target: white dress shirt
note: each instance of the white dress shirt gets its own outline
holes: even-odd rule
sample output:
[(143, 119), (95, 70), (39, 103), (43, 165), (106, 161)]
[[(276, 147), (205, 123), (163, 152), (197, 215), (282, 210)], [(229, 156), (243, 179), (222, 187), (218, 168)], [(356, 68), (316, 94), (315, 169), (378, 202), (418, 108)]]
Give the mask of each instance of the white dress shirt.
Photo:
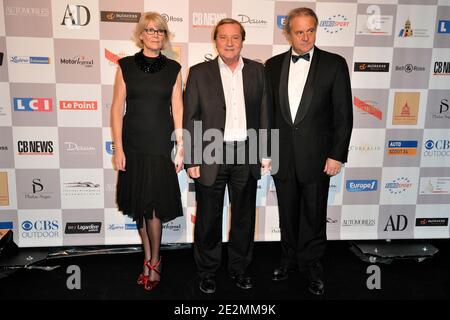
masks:
[[(295, 63), (290, 59), (289, 73), (288, 84), (288, 90), (289, 104), (291, 113), (292, 121), (294, 122), (302, 96), (304, 88), (306, 82), (312, 59), (313, 55), (314, 47), (309, 52), (310, 56), (310, 60), (300, 59)], [(291, 49), (291, 55), (299, 55)]]
[(231, 141), (243, 141), (247, 139), (247, 135), (246, 114), (244, 93), (242, 71), (244, 65), (242, 57), (239, 58), (239, 62), (235, 70), (231, 71), (229, 67), (224, 63), (220, 56), (219, 56), (218, 60), (226, 106), (226, 118), (224, 134), (224, 141), (230, 142)]

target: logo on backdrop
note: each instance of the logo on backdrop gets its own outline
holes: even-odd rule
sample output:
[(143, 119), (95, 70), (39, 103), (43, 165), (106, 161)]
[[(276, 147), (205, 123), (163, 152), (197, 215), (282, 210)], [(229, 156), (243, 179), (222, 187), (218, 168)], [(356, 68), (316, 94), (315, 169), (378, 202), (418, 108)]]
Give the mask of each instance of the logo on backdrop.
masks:
[(78, 29), (89, 24), (91, 17), (90, 11), (86, 6), (80, 5), (76, 5), (68, 4), (65, 9), (63, 18), (61, 24), (65, 26), (69, 29)]
[(448, 226), (448, 218), (416, 218), (416, 222), (415, 225), (416, 227), (420, 227), (431, 226), (431, 227), (436, 226)]
[(165, 230), (173, 232), (180, 232), (182, 229), (181, 224), (174, 224), (172, 220), (171, 222), (163, 224), (162, 226), (163, 230)]
[(129, 12), (107, 11), (101, 11), (100, 14), (101, 21), (106, 22), (117, 22), (132, 23), (136, 23), (140, 20), (141, 13), (137, 12)]
[(392, 194), (400, 194), (405, 192), (411, 188), (412, 187), (412, 183), (411, 182), (408, 178), (404, 177), (400, 177), (393, 180), (394, 181), (388, 182), (386, 183), (385, 188), (386, 189)]
[(51, 112), (53, 111), (52, 106), (52, 99), (50, 98), (28, 98), (14, 97), (13, 100), (13, 105), (14, 111), (18, 111), (39, 112)]
[(14, 229), (13, 224), (13, 222), (11, 221), (0, 221), (0, 229), (9, 229), (13, 230)]
[(339, 186), (337, 184), (330, 181), (329, 188), (329, 192), (330, 194), (333, 193), (339, 192)]
[(403, 231), (407, 228), (408, 224), (408, 218), (404, 215), (396, 215), (395, 217), (391, 215), (388, 220), (384, 229), (384, 231)]
[(65, 234), (93, 234), (97, 233), (97, 234), (101, 232), (101, 227), (102, 223), (100, 222), (68, 222), (67, 224), (66, 222)]
[(167, 13), (162, 13), (161, 15), (166, 21), (166, 22), (170, 23), (171, 22), (183, 22), (183, 17), (175, 17), (171, 15), (165, 14)]
[(105, 57), (110, 63), (110, 65), (116, 65), (118, 62), (118, 60), (126, 56), (127, 56), (127, 54), (123, 52), (117, 53), (117, 54), (112, 52), (106, 49), (105, 48), (104, 55), (105, 53)]
[(422, 195), (449, 195), (450, 193), (450, 177), (422, 177), (420, 180), (420, 185), (419, 194)]
[(50, 57), (40, 56), (11, 56), (10, 58), (10, 62), (12, 63), (19, 64), (50, 64)]
[(396, 92), (394, 100), (394, 107), (392, 121), (392, 125), (416, 125), (418, 120), (418, 116), (420, 97), (420, 92)]
[(9, 206), (10, 203), (9, 198), (8, 179), (8, 173), (6, 172), (0, 172), (0, 206)]
[(421, 29), (413, 28), (413, 24), (409, 18), (405, 21), (403, 29), (402, 27), (399, 32), (398, 37), (403, 38), (422, 37), (429, 37), (428, 30), (426, 29)]
[(371, 115), (380, 120), (382, 120), (382, 111), (378, 108), (376, 107), (377, 103), (374, 101), (364, 101), (355, 96), (353, 102), (353, 103), (358, 109), (364, 113), (370, 114)]
[(405, 21), (404, 28), (401, 29), (399, 33), (399, 37), (409, 37), (413, 36), (413, 30), (411, 25), (411, 21), (408, 19)]
[(388, 143), (388, 154), (391, 155), (402, 155), (409, 156), (416, 155), (417, 151), (418, 141), (416, 140), (390, 140)]
[(355, 62), (354, 65), (354, 71), (357, 72), (389, 72), (389, 63), (377, 62)]
[(60, 63), (64, 65), (76, 65), (84, 67), (89, 68), (93, 67), (94, 63), (94, 60), (87, 57), (83, 55), (76, 55), (76, 56), (69, 58), (62, 58), (60, 59)]
[(450, 62), (448, 61), (436, 61), (434, 64), (434, 75), (441, 75), (446, 76), (450, 75)]
[(332, 34), (334, 34), (338, 33), (348, 27), (350, 23), (347, 18), (343, 15), (339, 14), (330, 17), (326, 20), (321, 20), (318, 26), (324, 28), (325, 32)]
[(346, 219), (342, 220), (342, 227), (352, 227), (371, 226), (375, 226), (376, 224), (376, 219)]
[(339, 221), (336, 219), (332, 219), (334, 218), (327, 217), (326, 222), (330, 224), (335, 224)]
[(376, 191), (378, 186), (378, 181), (376, 180), (347, 180), (346, 183), (346, 190), (349, 192), (369, 192)]
[(98, 106), (97, 101), (68, 101), (64, 100), (59, 102), (59, 106), (60, 110), (79, 110), (90, 111), (97, 110)]
[(450, 32), (450, 20), (439, 20), (438, 25), (438, 33), (445, 34), (449, 34)]
[(53, 145), (53, 141), (32, 141), (21, 140), (17, 141), (18, 155), (53, 155), (54, 149)]
[(42, 8), (34, 7), (36, 8), (26, 7), (21, 7), (17, 6), (11, 7), (7, 6), (5, 9), (5, 15), (10, 16), (16, 16), (37, 17), (48, 17), (50, 13), (50, 9), (48, 8)]
[(39, 178), (36, 178), (32, 179), (31, 184), (32, 192), (24, 192), (23, 195), (25, 199), (30, 200), (47, 200), (51, 198), (54, 193), (52, 192), (47, 192), (42, 181), (43, 180)]
[(115, 154), (114, 153), (114, 145), (112, 141), (106, 141), (105, 144), (105, 148), (107, 153), (111, 155)]
[(68, 183), (64, 183), (65, 186), (69, 188), (99, 188), (100, 186), (100, 184), (98, 184), (91, 182), (70, 182)]
[(59, 237), (59, 221), (55, 220), (39, 220), (33, 221), (27, 220), (22, 222), (21, 226), (22, 230), (22, 238), (34, 239), (35, 238), (54, 238)]
[(426, 150), (424, 150), (424, 156), (427, 157), (450, 157), (450, 140), (446, 139), (441, 139), (437, 140), (427, 140), (424, 145)]
[(10, 108), (10, 106), (6, 107), (8, 108), (1, 106), (0, 104), (0, 116), (5, 116), (7, 115), (5, 111), (6, 111), (7, 108), (9, 110)]
[(421, 72), (425, 71), (425, 67), (421, 66), (417, 66), (409, 63), (408, 64), (395, 66), (395, 71), (403, 71), (406, 73), (417, 72)]
[(192, 17), (192, 26), (195, 28), (208, 28), (213, 27), (222, 19), (227, 17), (227, 13), (222, 13), (202, 12), (193, 12)]
[(108, 226), (108, 230), (111, 231), (125, 231), (136, 230), (138, 229), (136, 223), (127, 223), (125, 224), (109, 224)]
[(277, 27), (280, 29), (284, 29), (284, 24), (285, 26), (286, 22), (288, 16), (284, 15), (278, 15), (277, 18)]
[(215, 57), (214, 56), (212, 53), (207, 53), (205, 54), (204, 55), (204, 62), (205, 62), (209, 61), (214, 60)]
[(449, 100), (447, 99), (441, 99), (439, 107), (439, 112), (437, 112), (432, 115), (434, 119), (442, 119), (447, 118), (445, 119), (450, 119), (449, 108)]
[(32, 188), (33, 194), (39, 193), (43, 191), (44, 191), (44, 187), (42, 183), (41, 184), (41, 179), (36, 178), (32, 180)]
[(96, 149), (95, 147), (91, 146), (86, 146), (80, 145), (74, 142), (69, 141), (65, 141), (64, 143), (65, 149), (66, 151), (71, 152), (75, 152), (81, 154), (90, 154), (95, 153)]
[(70, 182), (64, 183), (64, 187), (62, 191), (62, 193), (65, 197), (78, 196), (99, 196), (101, 193), (100, 184), (91, 182), (89, 181), (76, 181), (74, 182)]
[(385, 15), (381, 15), (380, 8), (377, 6), (368, 6), (366, 12), (368, 14), (358, 14), (357, 19), (356, 34), (359, 35), (382, 36), (392, 35), (393, 16)]
[(238, 19), (237, 19), (240, 23), (244, 25), (248, 25), (250, 27), (262, 27), (267, 25), (269, 23), (266, 21), (267, 20), (254, 18), (244, 14), (238, 14)]
[(366, 143), (367, 144), (356, 145), (352, 145), (349, 147), (349, 151), (353, 151), (366, 152), (379, 151), (381, 148), (379, 146), (373, 145)]

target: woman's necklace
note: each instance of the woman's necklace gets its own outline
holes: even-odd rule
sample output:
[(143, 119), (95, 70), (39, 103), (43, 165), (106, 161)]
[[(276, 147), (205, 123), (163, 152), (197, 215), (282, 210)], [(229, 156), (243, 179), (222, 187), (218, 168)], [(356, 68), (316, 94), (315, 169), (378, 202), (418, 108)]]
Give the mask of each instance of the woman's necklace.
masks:
[(146, 73), (154, 73), (158, 72), (164, 68), (167, 64), (167, 58), (163, 55), (160, 52), (159, 56), (151, 59), (153, 61), (148, 61), (147, 57), (143, 55), (143, 50), (141, 50), (141, 51), (135, 54), (135, 61), (137, 65), (140, 69), (141, 70)]

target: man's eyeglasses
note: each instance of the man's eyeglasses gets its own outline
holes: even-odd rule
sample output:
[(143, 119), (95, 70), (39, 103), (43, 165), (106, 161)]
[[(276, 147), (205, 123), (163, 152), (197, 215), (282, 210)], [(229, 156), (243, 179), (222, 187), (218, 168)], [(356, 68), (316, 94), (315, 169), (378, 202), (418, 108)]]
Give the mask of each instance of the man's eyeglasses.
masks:
[(156, 33), (160, 36), (166, 35), (167, 31), (163, 29), (160, 29), (146, 28), (142, 30), (144, 31), (149, 35), (154, 35)]

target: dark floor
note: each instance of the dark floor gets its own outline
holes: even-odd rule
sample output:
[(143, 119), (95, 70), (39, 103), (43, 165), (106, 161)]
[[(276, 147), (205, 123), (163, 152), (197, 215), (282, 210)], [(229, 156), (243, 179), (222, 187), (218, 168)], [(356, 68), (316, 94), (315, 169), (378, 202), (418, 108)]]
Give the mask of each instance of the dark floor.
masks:
[[(163, 275), (161, 285), (151, 292), (147, 292), (135, 283), (140, 270), (143, 258), (142, 253), (113, 254), (51, 259), (37, 264), (43, 266), (61, 266), (53, 271), (19, 269), (8, 276), (0, 278), (0, 300), (17, 299), (65, 299), (112, 300), (119, 299), (174, 300), (181, 301), (234, 300), (272, 301), (291, 300), (329, 300), (422, 299), (450, 299), (450, 239), (427, 241), (438, 248), (439, 252), (432, 257), (421, 262), (410, 259), (395, 260), (390, 264), (377, 264), (380, 268), (381, 289), (368, 290), (366, 283), (371, 274), (367, 274), (367, 269), (371, 264), (360, 259), (350, 249), (351, 243), (346, 241), (329, 241), (324, 263), (325, 296), (317, 298), (310, 295), (306, 288), (307, 281), (298, 274), (291, 275), (289, 280), (281, 283), (271, 282), (271, 271), (277, 266), (279, 242), (261, 242), (255, 244), (254, 261), (251, 268), (254, 288), (246, 291), (237, 288), (227, 275), (225, 259), (217, 275), (217, 292), (212, 295), (205, 295), (199, 291), (190, 244), (182, 249), (163, 249)], [(78, 265), (81, 271), (81, 290), (69, 290), (65, 284), (69, 275), (66, 268), (71, 265)]]

